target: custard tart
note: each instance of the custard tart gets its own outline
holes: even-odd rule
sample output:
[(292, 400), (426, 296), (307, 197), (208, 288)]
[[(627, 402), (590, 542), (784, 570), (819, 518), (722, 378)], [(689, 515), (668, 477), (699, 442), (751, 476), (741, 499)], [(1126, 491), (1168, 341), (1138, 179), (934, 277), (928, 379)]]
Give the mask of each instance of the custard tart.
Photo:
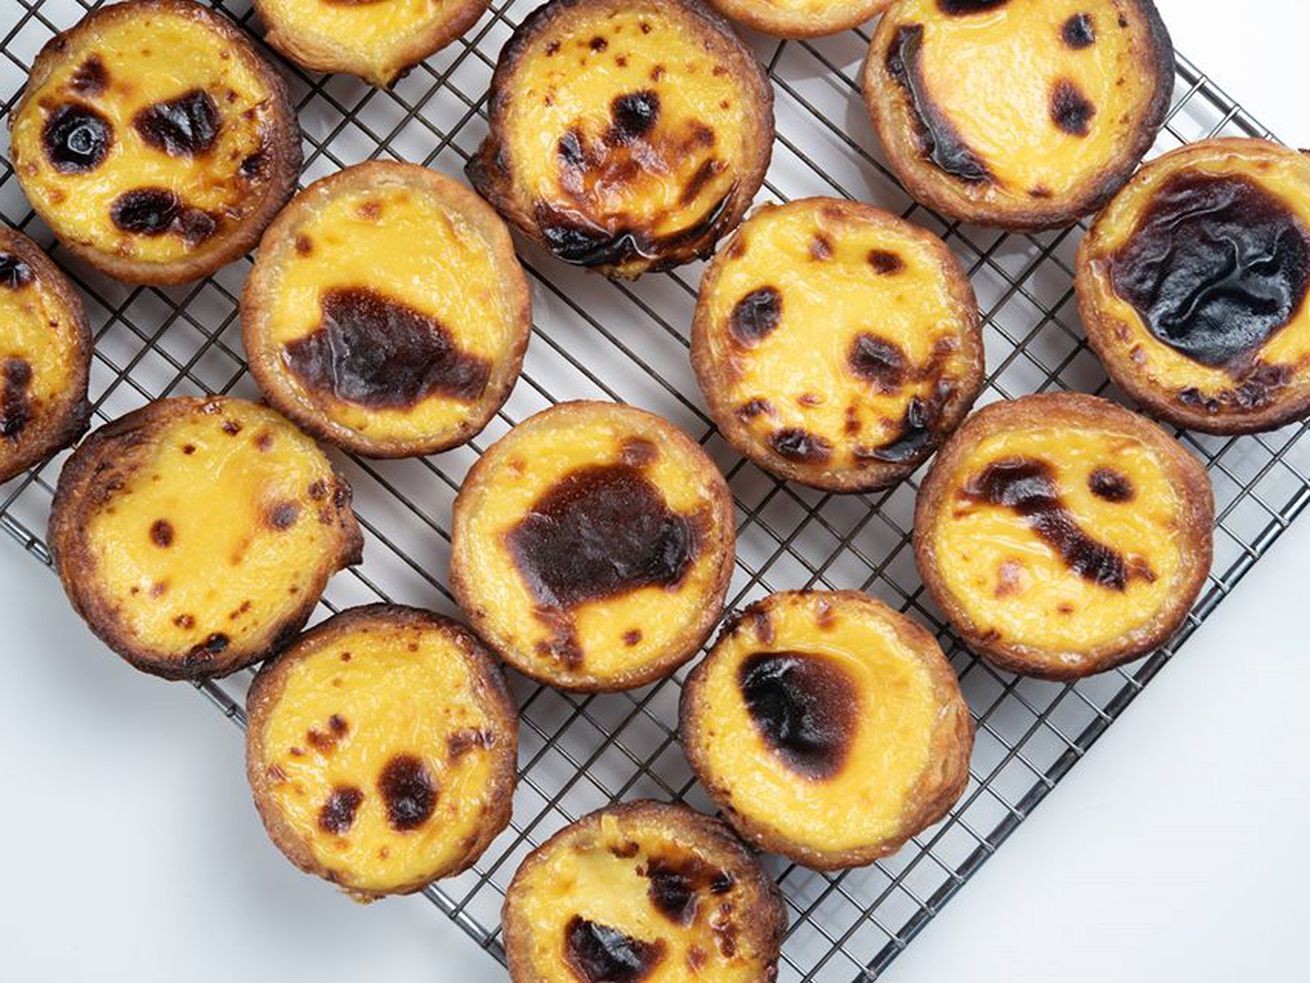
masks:
[(242, 297), (243, 336), (252, 372), (270, 402), (308, 432), (357, 453), (377, 457), (413, 456), (444, 450), (474, 437), (501, 407), (518, 377), (531, 326), (530, 292), (507, 229), (494, 210), (460, 183), (413, 163), (371, 162), (353, 166), (312, 184), (294, 198), (265, 234)]
[(305, 623), (332, 573), (359, 561), (363, 539), (350, 507), (351, 489), (312, 440), (271, 409), (232, 397), (159, 399), (99, 429), (82, 442), (63, 468), (52, 507), (49, 540), (58, 573), (72, 604), (100, 639), (138, 669), (170, 679), (193, 679), (227, 675), (288, 645)]
[(1079, 251), (1076, 283), (1080, 309), (1090, 343), (1117, 384), (1150, 413), (1177, 425), (1211, 433), (1234, 434), (1270, 430), (1310, 415), (1310, 312), (1305, 301), (1310, 280), (1310, 158), (1264, 140), (1218, 139), (1185, 146), (1148, 164), (1098, 217)]
[(333, 882), (358, 900), (415, 892), (437, 879), (455, 874), (471, 866), (509, 822), (516, 773), (518, 716), (500, 667), (469, 630), (455, 621), (413, 608), (380, 604), (350, 609), (313, 628), (260, 670), (247, 696), (247, 773), (258, 811), (274, 844), (299, 868)]
[(82, 302), (73, 284), (30, 238), (0, 224), (0, 482), (4, 482), (72, 443), (85, 432), (89, 420), (88, 381), (93, 342)]
[(1127, 180), (1155, 139), (1166, 115), (1174, 85), (1174, 56), (1170, 38), (1151, 0), (896, 0), (882, 16), (872, 41), (863, 73), (864, 97), (892, 168), (913, 197), (947, 216), (967, 222), (1024, 230), (1058, 228), (1100, 208)]
[(761, 65), (727, 22), (696, 0), (552, 0), (527, 17), (502, 50), (490, 87), (490, 134), (465, 169), (475, 188), (524, 233), (562, 260), (623, 278), (672, 267), (709, 253), (718, 238), (737, 224), (764, 180), (774, 134), (772, 90)]
[(784, 38), (806, 38), (834, 34), (857, 26), (867, 21), (887, 7), (892, 0), (709, 0), (712, 6), (726, 16), (760, 32)]
[(200, 279), (249, 250), (293, 190), (301, 161), (300, 136), (283, 82), (234, 23), (191, 0), (130, 0), (91, 11), (74, 27), (53, 38), (38, 55), (20, 101), (10, 117), (11, 149), (16, 176), (36, 211), (72, 253), (111, 276), (131, 282), (166, 284)]
[(815, 869), (832, 870), (864, 865), (897, 850), (907, 839), (941, 819), (967, 786), (974, 729), (954, 672), (931, 633), (882, 603), (858, 591), (803, 591), (772, 594), (731, 617), (708, 655), (691, 674), (682, 693), (680, 739), (695, 772), (726, 818), (749, 842)]
[(698, 980), (720, 983), (770, 983), (775, 980), (782, 936), (788, 924), (780, 892), (755, 859), (723, 823), (679, 805), (642, 800), (598, 810), (561, 830), (525, 858), (506, 894), (502, 920), (510, 980), (514, 983), (622, 983)]
[(1212, 561), (1213, 494), (1204, 468), (1184, 448), (1154, 424), (1108, 401), (1081, 394), (1042, 394), (990, 405), (970, 418), (939, 454), (918, 494), (914, 528), (915, 559), (930, 594), (971, 649), (1004, 670), (1054, 680), (1074, 679), (1107, 670), (1145, 655), (1166, 641), (1185, 619), (1206, 580)]
[(476, 632), (514, 668), (540, 681), (571, 690), (612, 691), (640, 686), (670, 673), (699, 650), (721, 613), (734, 559), (734, 512), (727, 483), (701, 447), (675, 427), (655, 415), (619, 403), (577, 402), (560, 404), (526, 420), (489, 448), (469, 473), (454, 503), (450, 585)]
[(715, 423), (735, 449), (775, 475), (831, 491), (848, 492), (884, 487), (911, 474), (966, 415), (983, 383), (984, 356), (978, 308), (970, 282), (953, 253), (934, 235), (874, 206), (828, 198), (813, 198), (758, 209), (717, 253), (702, 279), (693, 325), (691, 352), (695, 372)]
[(254, 0), (254, 6), (267, 28), (265, 41), (288, 58), (310, 71), (350, 73), (382, 87), (388, 87), (413, 66), (457, 39), (473, 26), (488, 7), (488, 0)]

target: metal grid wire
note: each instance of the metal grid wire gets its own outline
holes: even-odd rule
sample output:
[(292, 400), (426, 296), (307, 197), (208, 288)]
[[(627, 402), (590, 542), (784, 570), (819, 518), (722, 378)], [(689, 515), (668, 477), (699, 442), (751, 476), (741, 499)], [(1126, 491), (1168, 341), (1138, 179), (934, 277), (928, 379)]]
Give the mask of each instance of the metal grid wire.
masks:
[[(978, 724), (969, 788), (948, 817), (891, 857), (862, 869), (829, 875), (765, 857), (786, 896), (792, 922), (783, 947), (782, 981), (874, 979), (999, 846), (1178, 650), (1310, 500), (1310, 444), (1303, 425), (1242, 439), (1179, 435), (1210, 470), (1217, 497), (1216, 562), (1202, 599), (1170, 645), (1135, 665), (1071, 685), (1016, 678), (989, 668), (960, 646), (924, 593), (908, 547), (917, 479), (877, 494), (834, 496), (779, 482), (728, 449), (705, 414), (686, 357), (700, 264), (632, 283), (614, 283), (561, 264), (529, 244), (519, 245), (533, 280), (535, 324), (522, 380), (492, 426), (469, 446), (425, 459), (382, 462), (333, 456), (353, 485), (366, 543), (364, 564), (333, 579), (315, 617), (379, 599), (456, 612), (446, 584), (450, 505), (464, 475), (480, 451), (525, 417), (565, 398), (613, 398), (653, 409), (695, 435), (726, 473), (735, 496), (740, 541), (729, 603), (736, 608), (774, 590), (807, 587), (864, 589), (933, 627), (956, 668)], [(858, 94), (858, 69), (870, 37), (867, 29), (802, 43), (749, 36), (775, 84), (779, 133), (763, 201), (826, 193), (874, 201), (942, 235), (969, 269), (984, 315), (989, 377), (983, 402), (1038, 391), (1071, 389), (1115, 395), (1084, 339), (1073, 302), (1072, 261), (1082, 229), (1016, 236), (943, 220), (907, 198), (880, 157)], [(514, 820), (470, 872), (429, 887), (424, 894), (493, 956), (503, 960), (498, 914), (506, 887), (523, 855), (566, 823), (611, 801), (653, 795), (713, 811), (676, 744), (677, 677), (627, 694), (583, 697), (512, 678), (523, 721)], [(374, 156), (416, 161), (456, 176), (485, 133), (485, 93), (499, 48), (537, 0), (498, 0), (473, 30), (384, 93), (345, 76), (311, 76), (280, 60), (305, 132), (305, 182)], [(90, 385), (99, 423), (156, 397), (216, 392), (259, 397), (243, 361), (236, 301), (250, 260), (238, 261), (202, 283), (164, 289), (127, 286), (103, 277), (53, 248), (83, 290), (97, 343)], [(10, 0), (0, 12), (0, 102), (12, 107), (39, 46), (99, 3), (90, 0)], [(1173, 109), (1156, 151), (1211, 135), (1270, 135), (1187, 60), (1180, 59)], [(0, 488), (0, 525), (36, 559), (51, 564), (42, 536), (62, 455)], [(30, 210), (12, 174), (7, 131), (0, 138), (0, 216), (49, 247), (53, 237)], [(249, 674), (197, 688), (240, 727)], [(215, 0), (215, 7), (253, 29), (249, 0)]]

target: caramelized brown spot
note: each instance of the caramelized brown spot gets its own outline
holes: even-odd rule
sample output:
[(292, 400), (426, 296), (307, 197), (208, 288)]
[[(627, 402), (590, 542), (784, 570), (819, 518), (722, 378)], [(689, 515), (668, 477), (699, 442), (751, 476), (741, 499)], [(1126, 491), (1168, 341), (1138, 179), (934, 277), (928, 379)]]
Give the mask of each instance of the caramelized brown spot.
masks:
[(800, 394), (797, 398), (797, 403), (804, 407), (813, 407), (821, 405), (826, 401), (821, 394), (807, 392)]
[(363, 800), (362, 790), (352, 786), (336, 786), (319, 811), (318, 823), (321, 829), (331, 834), (342, 835), (348, 831), (353, 824), (357, 811)]
[(869, 333), (861, 333), (853, 339), (847, 358), (848, 365), (855, 376), (872, 384), (876, 390), (882, 393), (894, 393), (899, 391), (905, 383), (909, 374), (910, 362), (904, 351), (894, 342)]
[(816, 233), (812, 236), (809, 248), (809, 254), (812, 260), (823, 261), (833, 257), (833, 245), (831, 239), (822, 233)]
[(183, 445), (182, 450), (183, 454), (189, 456), (195, 453), (196, 447), (194, 444), (188, 443)]
[(611, 103), (611, 123), (608, 135), (608, 141), (613, 144), (626, 144), (649, 133), (657, 123), (660, 112), (660, 100), (658, 94), (651, 90), (640, 90), (615, 97)]
[(195, 619), (193, 615), (184, 613), (174, 617), (173, 622), (174, 625), (185, 630), (189, 630), (195, 627)]
[(221, 123), (218, 107), (208, 93), (200, 89), (193, 89), (173, 99), (155, 104), (137, 112), (133, 118), (133, 126), (147, 145), (174, 157), (193, 157), (201, 155), (211, 150), (217, 138)]
[(1096, 112), (1095, 107), (1071, 79), (1059, 79), (1053, 87), (1050, 99), (1050, 115), (1056, 126), (1065, 133), (1077, 136), (1086, 136), (1090, 131), (1090, 123)]
[(382, 208), (382, 203), (378, 200), (374, 199), (370, 199), (359, 204), (356, 209), (356, 213), (357, 217), (363, 220), (372, 222), (377, 220), (381, 216)]
[(236, 436), (241, 432), (242, 428), (241, 424), (234, 420), (226, 419), (223, 423), (221, 427), (224, 433), (230, 436)]
[(447, 748), (450, 761), (456, 761), (470, 751), (476, 748), (488, 749), (496, 745), (496, 735), (492, 732), (484, 729), (464, 728), (451, 733), (447, 738)]
[(772, 449), (781, 456), (791, 461), (807, 464), (817, 464), (826, 462), (831, 458), (832, 445), (826, 438), (800, 428), (783, 428), (770, 435), (768, 442)]
[(294, 526), (300, 514), (300, 507), (296, 502), (286, 501), (274, 505), (267, 512), (266, 516), (268, 525), (274, 530), (283, 531)]
[(220, 633), (213, 633), (207, 637), (205, 641), (193, 647), (183, 659), (189, 663), (205, 663), (210, 661), (229, 647), (231, 641), (227, 635)]
[(0, 251), (0, 288), (11, 290), (18, 290), (32, 283), (35, 278), (35, 274), (31, 266), (14, 254)]
[(716, 158), (707, 158), (697, 169), (687, 183), (680, 194), (679, 203), (685, 206), (691, 204), (700, 194), (712, 179), (724, 169), (724, 163)]
[(320, 324), (313, 332), (284, 346), (284, 356), (291, 371), (313, 389), (329, 393), (343, 401), (372, 408), (406, 408), (435, 395), (468, 402), (481, 397), (491, 372), (488, 361), (460, 350), (450, 332), (434, 318), (368, 288), (333, 288), (322, 295)]
[(433, 780), (423, 762), (413, 755), (403, 754), (392, 758), (383, 769), (378, 781), (378, 788), (386, 805), (389, 823), (397, 832), (406, 832), (417, 828), (427, 821), (435, 809), (437, 793)]
[(937, 5), (941, 12), (951, 16), (957, 16), (968, 15), (985, 12), (1004, 6), (1009, 0), (938, 0)]
[(302, 234), (295, 236), (294, 246), (295, 250), (298, 255), (305, 256), (311, 255), (313, 251), (313, 243), (309, 236)]
[(647, 977), (664, 958), (666, 945), (663, 940), (647, 942), (633, 938), (615, 929), (574, 915), (565, 927), (564, 950), (565, 961), (576, 976), (584, 983), (637, 983)]
[(608, 46), (608, 43), (606, 39), (600, 36), (595, 36), (590, 40), (589, 45), (590, 49), (597, 52), (605, 50)]
[(47, 115), (42, 134), (43, 146), (53, 167), (63, 174), (82, 174), (95, 170), (103, 163), (114, 141), (112, 124), (101, 114), (89, 106), (79, 103), (67, 103), (57, 107)]
[(911, 398), (902, 417), (897, 435), (893, 440), (870, 450), (857, 449), (856, 455), (888, 463), (905, 463), (924, 456), (935, 446), (937, 439), (936, 429), (939, 422), (942, 407), (952, 391), (950, 384), (942, 384), (933, 398), (927, 399), (917, 396)]
[(206, 211), (186, 205), (176, 193), (165, 188), (145, 187), (125, 192), (117, 197), (110, 206), (110, 218), (120, 230), (137, 235), (156, 236), (172, 232), (191, 244), (197, 244), (212, 236), (217, 227), (216, 219)]
[(326, 483), (321, 479), (317, 479), (309, 485), (307, 490), (310, 498), (316, 501), (320, 501), (326, 497)]
[(1088, 481), (1090, 491), (1099, 498), (1114, 503), (1123, 503), (1131, 501), (1135, 496), (1135, 490), (1128, 476), (1109, 466), (1096, 468), (1090, 475)]
[(647, 892), (648, 897), (657, 911), (671, 922), (683, 926), (690, 925), (695, 919), (701, 896), (713, 893), (724, 893), (732, 884), (731, 875), (692, 856), (672, 861), (655, 858), (647, 864), (643, 873), (650, 883)]
[(23, 358), (15, 356), (5, 359), (0, 365), (0, 435), (9, 440), (16, 440), (31, 420), (34, 411), (31, 403), (30, 388), (33, 375), (31, 365)]
[(622, 639), (625, 645), (631, 647), (637, 645), (641, 640), (643, 636), (641, 631), (637, 629), (631, 629), (623, 634)]
[(733, 338), (743, 345), (752, 347), (778, 327), (782, 314), (782, 296), (775, 287), (765, 286), (749, 292), (735, 304), (728, 320), (728, 329)]
[(741, 663), (737, 680), (749, 713), (765, 741), (790, 769), (811, 780), (825, 780), (838, 773), (846, 760), (859, 714), (860, 695), (851, 676), (836, 662), (824, 656), (793, 651), (755, 653)]
[(659, 458), (659, 450), (656, 444), (643, 438), (630, 438), (623, 443), (620, 455), (620, 461), (627, 466), (635, 468), (645, 468)]
[(1094, 44), (1096, 39), (1094, 21), (1089, 13), (1080, 13), (1072, 16), (1066, 20), (1061, 29), (1061, 36), (1065, 45), (1071, 49), (1078, 50), (1087, 48)]
[(879, 275), (893, 275), (903, 270), (905, 265), (903, 259), (896, 253), (890, 251), (874, 249), (868, 253), (868, 262)]
[(92, 54), (75, 71), (70, 78), (69, 83), (71, 89), (80, 95), (87, 96), (95, 96), (101, 94), (108, 85), (108, 72), (100, 56)]
[(1025, 569), (1021, 561), (1010, 559), (1002, 562), (998, 567), (997, 586), (994, 591), (996, 598), (1002, 598), (1013, 595), (1019, 591), (1022, 585), (1022, 578)]
[(154, 522), (150, 529), (150, 539), (157, 546), (164, 548), (170, 547), (174, 539), (174, 529), (170, 522), (160, 518)]
[(761, 398), (756, 398), (741, 404), (736, 411), (738, 418), (744, 421), (748, 421), (762, 414), (771, 414), (775, 411), (769, 400)]

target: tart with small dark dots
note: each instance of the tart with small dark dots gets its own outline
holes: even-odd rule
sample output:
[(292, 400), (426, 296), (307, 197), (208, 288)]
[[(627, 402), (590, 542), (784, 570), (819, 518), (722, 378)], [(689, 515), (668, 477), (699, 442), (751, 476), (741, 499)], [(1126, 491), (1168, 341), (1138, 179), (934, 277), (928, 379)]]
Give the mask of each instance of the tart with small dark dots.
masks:
[(914, 527), (915, 560), (930, 594), (968, 646), (1001, 669), (1054, 680), (1074, 679), (1111, 669), (1147, 654), (1167, 640), (1186, 618), (1211, 567), (1214, 511), (1213, 494), (1205, 469), (1180, 444), (1151, 422), (1104, 399), (1080, 394), (1043, 394), (993, 404), (973, 415), (940, 452), (918, 494)]
[(780, 206), (761, 206), (717, 253), (703, 277), (693, 325), (691, 358), (713, 419), (733, 447), (773, 474), (831, 491), (848, 492), (884, 487), (911, 474), (966, 415), (983, 383), (984, 356), (978, 308), (971, 285), (959, 262), (940, 239), (892, 214), (863, 203), (812, 197)]
[(1080, 310), (1090, 342), (1118, 386), (1150, 413), (1176, 425), (1212, 433), (1235, 434), (1271, 430), (1310, 415), (1310, 313), (1306, 301), (1310, 278), (1310, 157), (1259, 139), (1219, 139), (1188, 145), (1148, 163), (1098, 217), (1079, 251), (1076, 282)]
[(896, 0), (884, 13), (873, 38), (863, 73), (864, 97), (893, 170), (913, 197), (949, 217), (973, 223), (1027, 231), (1065, 226), (1101, 207), (1128, 179), (1154, 141), (1166, 115), (1175, 83), (1173, 46), (1152, 0)]
[(0, 482), (4, 482), (70, 444), (85, 432), (89, 420), (88, 381), (93, 342), (81, 298), (68, 278), (29, 237), (0, 224)]
[(564, 828), (527, 856), (514, 876), (506, 896), (502, 920), (510, 979), (515, 983), (597, 983), (702, 980), (718, 983), (771, 983), (776, 979), (781, 940), (788, 921), (780, 892), (755, 859), (723, 823), (682, 806), (642, 800), (601, 809)]
[(540, 681), (571, 690), (612, 691), (644, 685), (670, 673), (699, 650), (721, 613), (734, 559), (734, 511), (727, 483), (700, 446), (667, 421), (645, 411), (614, 403), (575, 402), (557, 405), (522, 422), (487, 450), (469, 473), (454, 503), (450, 584), (459, 604), (480, 636), (514, 668)]
[(804, 38), (830, 35), (863, 24), (887, 7), (892, 0), (709, 0), (712, 6), (726, 16), (749, 27), (767, 34), (787, 38)]
[(444, 450), (474, 437), (500, 408), (518, 378), (531, 326), (529, 289), (505, 224), (491, 207), (460, 183), (416, 164), (371, 162), (350, 167), (312, 184), (292, 200), (266, 232), (242, 297), (243, 337), (252, 372), (272, 404), (313, 435), (361, 454), (378, 457), (412, 456)]
[(255, 0), (255, 7), (268, 30), (264, 40), (281, 53), (303, 67), (313, 71), (350, 73), (382, 87), (388, 87), (410, 68), (454, 41), (472, 27), (488, 7), (487, 0), (296, 0)]
[(492, 80), (489, 106), (490, 134), (466, 168), (474, 187), (517, 227), (562, 260), (623, 278), (672, 267), (709, 253), (718, 238), (738, 223), (761, 185), (769, 162), (774, 132), (772, 90), (761, 65), (727, 22), (696, 0), (552, 0), (527, 17), (503, 49)]
[(95, 431), (80, 444), (61, 472), (50, 518), (49, 541), (61, 581), (73, 605), (100, 639), (138, 669), (172, 680), (225, 676), (288, 645), (305, 623), (333, 572), (360, 561), (363, 539), (350, 506), (351, 490), (315, 443), (272, 409), (232, 397), (159, 399)]
[(248, 251), (293, 190), (301, 160), (299, 131), (283, 82), (234, 23), (191, 0), (131, 0), (92, 11), (75, 26), (52, 39), (37, 56), (19, 104), (9, 118), (15, 174), (36, 211), (72, 253), (111, 276), (131, 282), (166, 284), (199, 279)]
[(814, 868), (829, 870), (865, 865), (900, 848), (907, 839), (941, 819), (967, 786), (974, 729), (954, 672), (932, 635), (909, 619), (859, 591), (804, 591), (772, 594), (731, 617), (708, 655), (689, 676), (682, 695), (680, 739), (694, 770), (729, 822), (751, 843)]
[(258, 811), (273, 842), (298, 868), (332, 881), (358, 900), (416, 892), (434, 880), (468, 869), (509, 822), (516, 775), (518, 714), (499, 665), (467, 628), (452, 620), (413, 608), (381, 604), (351, 609), (316, 626), (260, 670), (247, 695), (247, 773)]

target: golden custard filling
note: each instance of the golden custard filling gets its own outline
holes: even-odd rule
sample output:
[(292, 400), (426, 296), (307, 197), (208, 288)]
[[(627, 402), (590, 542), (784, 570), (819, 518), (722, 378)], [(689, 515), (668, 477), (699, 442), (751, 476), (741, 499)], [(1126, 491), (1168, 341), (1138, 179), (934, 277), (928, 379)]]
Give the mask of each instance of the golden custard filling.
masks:
[(265, 164), (262, 158), (278, 101), (250, 56), (203, 20), (173, 10), (148, 10), (129, 16), (105, 17), (94, 30), (73, 32), (41, 87), (27, 93), (22, 109), (12, 121), (12, 144), (17, 172), (33, 205), (60, 238), (138, 261), (168, 263), (190, 254), (258, 207)]
[[(701, 684), (697, 744), (708, 770), (733, 808), (802, 847), (829, 852), (852, 850), (902, 835), (914, 790), (929, 763), (934, 729), (941, 709), (930, 670), (898, 635), (893, 625), (856, 607), (828, 606), (815, 596), (789, 595), (768, 607), (768, 630), (762, 639), (749, 618), (720, 640)], [(777, 711), (786, 704), (811, 706), (817, 729), (797, 737), (794, 718), (779, 719)]]
[[(887, 70), (908, 94), (912, 108), (931, 132), (935, 127), (937, 162), (950, 176), (969, 181), (983, 198), (1015, 198), (1026, 201), (1074, 194), (1094, 183), (1134, 140), (1134, 133), (1149, 116), (1155, 93), (1152, 27), (1135, 2), (1120, 0), (1014, 0), (999, 4), (945, 4), (935, 0), (899, 0), (887, 15), (895, 20), (879, 28), (879, 33), (894, 29)], [(958, 13), (942, 12), (947, 6), (962, 8)]]
[(356, 188), (328, 197), (282, 240), (279, 253), (263, 265), (268, 271), (263, 291), (271, 300), (262, 322), (266, 343), (277, 349), (280, 374), (296, 396), (345, 427), (380, 440), (453, 431), (471, 418), (481, 418), (480, 402), (493, 371), (519, 333), (493, 247), (477, 226), (456, 209), (406, 183), (383, 181), (368, 189)]
[(495, 778), (497, 753), (511, 739), (502, 720), (488, 710), (478, 680), (465, 653), (448, 634), (428, 625), (362, 625), (330, 636), (290, 666), (262, 729), (263, 761), (269, 793), (280, 814), (311, 851), (315, 860), (346, 888), (380, 892), (419, 883), (444, 870), (463, 865), (469, 840), (477, 840), (490, 794), (505, 794)]
[(79, 343), (78, 327), (61, 298), (54, 294), (29, 265), (0, 247), (0, 437), (16, 440), (37, 417), (64, 398), (75, 367), (73, 360)]
[(646, 3), (631, 9), (565, 12), (533, 36), (515, 68), (504, 116), (505, 147), (510, 171), (529, 210), (537, 209), (542, 226), (575, 224), (606, 231), (640, 229), (643, 235), (659, 239), (712, 224), (726, 201), (751, 150), (746, 144), (755, 108), (751, 97), (742, 90), (740, 54), (722, 37), (679, 7)]
[(701, 979), (722, 983), (759, 983), (764, 954), (753, 951), (752, 933), (737, 926), (753, 916), (745, 902), (745, 887), (720, 866), (715, 854), (651, 821), (601, 814), (595, 834), (565, 840), (520, 872), (512, 898), (524, 923), (531, 926), (530, 961), (538, 979), (595, 983), (617, 978), (595, 970), (627, 967), (633, 974), (621, 978), (656, 983)]
[(716, 598), (722, 555), (710, 546), (719, 517), (718, 505), (703, 476), (707, 464), (654, 429), (603, 414), (586, 420), (573, 413), (560, 419), (525, 423), (496, 447), (494, 466), (467, 506), (468, 524), (464, 532), (467, 581), (478, 606), (486, 610), (497, 645), (605, 681), (661, 658), (700, 619), (705, 605)]
[(1136, 438), (1112, 431), (1036, 426), (995, 434), (981, 441), (952, 476), (950, 497), (929, 533), (944, 586), (960, 604), (978, 634), (991, 634), (1000, 642), (1054, 652), (1083, 653), (1113, 643), (1149, 625), (1166, 605), (1183, 577), (1184, 507), (1167, 467), (1155, 450)]
[(307, 35), (320, 38), (368, 54), (384, 47), (410, 41), (414, 33), (447, 16), (453, 7), (459, 6), (457, 0), (259, 0), (266, 16), (274, 19), (281, 30), (290, 35)]
[(340, 535), (331, 496), (337, 484), (329, 461), (309, 439), (272, 411), (238, 401), (209, 403), (210, 410), (172, 417), (138, 448), (120, 488), (87, 513), (84, 537), (97, 592), (113, 605), (117, 621), (129, 635), (154, 648), (172, 652), (198, 648), (218, 652), (262, 634), (303, 607), (302, 591), (314, 589), (326, 562), (336, 560)]
[(941, 254), (926, 240), (836, 209), (792, 206), (764, 208), (745, 223), (721, 258), (717, 278), (708, 299), (709, 329), (706, 339), (721, 399), (759, 442), (790, 459), (837, 469), (858, 468), (873, 461), (894, 462), (908, 456), (896, 443), (918, 439), (907, 424), (912, 402), (919, 407), (940, 406), (972, 368), (962, 339), (972, 328), (944, 271)]

